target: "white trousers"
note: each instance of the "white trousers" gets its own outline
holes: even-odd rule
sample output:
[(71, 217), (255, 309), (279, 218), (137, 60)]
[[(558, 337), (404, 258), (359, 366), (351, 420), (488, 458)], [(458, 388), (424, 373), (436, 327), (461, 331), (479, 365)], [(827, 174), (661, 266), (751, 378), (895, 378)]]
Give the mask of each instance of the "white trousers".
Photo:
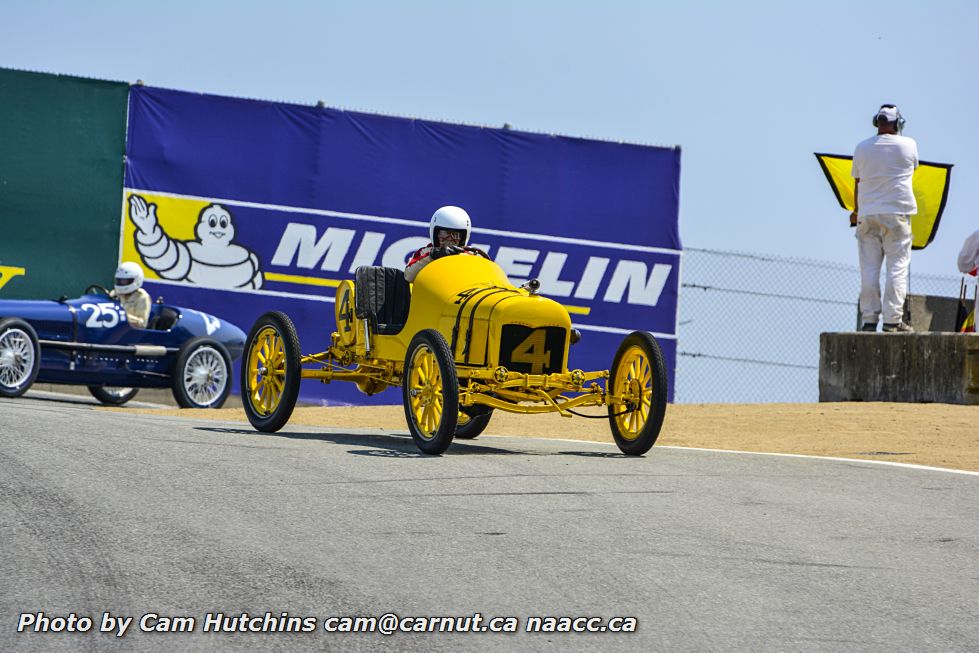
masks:
[[(882, 314), (884, 323), (899, 323), (903, 317), (903, 308), (906, 296), (912, 239), (910, 214), (877, 214), (860, 216), (856, 230), (861, 276), (860, 308), (863, 322), (876, 324)], [(885, 281), (882, 307), (880, 281), (880, 271), (886, 258)]]

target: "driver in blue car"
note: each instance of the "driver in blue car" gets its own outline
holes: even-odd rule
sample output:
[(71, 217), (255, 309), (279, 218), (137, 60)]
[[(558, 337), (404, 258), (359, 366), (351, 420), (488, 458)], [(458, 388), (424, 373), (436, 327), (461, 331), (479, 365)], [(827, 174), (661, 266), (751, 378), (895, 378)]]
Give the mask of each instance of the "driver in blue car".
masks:
[(115, 286), (110, 296), (118, 299), (125, 311), (130, 325), (137, 328), (145, 328), (148, 320), (151, 307), (151, 299), (148, 293), (141, 287), (144, 280), (144, 273), (141, 267), (133, 262), (123, 262), (116, 271), (114, 279)]
[(449, 255), (461, 253), (476, 255), (477, 252), (467, 250), (471, 231), (471, 221), (469, 215), (464, 209), (454, 206), (445, 206), (438, 209), (433, 215), (430, 222), (430, 243), (424, 247), (416, 251), (409, 260), (405, 269), (405, 277), (408, 282), (413, 282), (419, 271), (433, 260)]

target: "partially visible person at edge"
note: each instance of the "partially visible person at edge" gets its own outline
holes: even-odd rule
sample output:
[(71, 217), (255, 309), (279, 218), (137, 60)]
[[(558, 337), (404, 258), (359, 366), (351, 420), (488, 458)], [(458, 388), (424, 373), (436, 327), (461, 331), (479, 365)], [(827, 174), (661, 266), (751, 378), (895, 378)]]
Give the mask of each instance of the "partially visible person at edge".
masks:
[(961, 273), (975, 276), (977, 273), (977, 267), (979, 267), (979, 229), (966, 238), (957, 259), (957, 265), (958, 269)]
[[(979, 229), (967, 237), (957, 258), (957, 266), (959, 271), (964, 274), (976, 276), (979, 271)], [(974, 306), (973, 312), (966, 320), (964, 327), (965, 331), (973, 332), (976, 331), (977, 306)]]
[(127, 319), (131, 326), (139, 328), (145, 328), (148, 320), (151, 306), (151, 299), (148, 293), (141, 287), (144, 280), (144, 272), (138, 264), (131, 262), (123, 262), (118, 268), (115, 274), (114, 289), (109, 295), (118, 299), (126, 313)]
[[(852, 173), (855, 180), (854, 209), (849, 222), (855, 226), (861, 274), (860, 310), (862, 317), (861, 331), (876, 331), (879, 318), (883, 315), (882, 332), (909, 332), (914, 330), (903, 321), (903, 310), (907, 289), (912, 240), (911, 216), (918, 212), (912, 186), (912, 176), (919, 163), (916, 141), (901, 134), (905, 121), (896, 105), (884, 104), (874, 116), (872, 122), (878, 134), (859, 143), (854, 151)], [(882, 302), (880, 283), (880, 270), (886, 259), (885, 284)]]
[(438, 209), (433, 215), (430, 221), (430, 240), (429, 244), (415, 252), (408, 261), (405, 270), (405, 277), (408, 282), (413, 282), (419, 272), (433, 260), (449, 255), (461, 253), (476, 254), (464, 249), (468, 244), (471, 232), (471, 219), (464, 209), (454, 206), (445, 206)]

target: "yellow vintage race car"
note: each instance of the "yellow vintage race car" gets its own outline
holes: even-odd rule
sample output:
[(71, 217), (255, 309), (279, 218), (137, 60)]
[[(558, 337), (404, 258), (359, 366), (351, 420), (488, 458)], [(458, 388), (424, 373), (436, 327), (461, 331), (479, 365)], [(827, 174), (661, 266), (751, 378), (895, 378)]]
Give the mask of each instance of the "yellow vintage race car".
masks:
[(627, 455), (642, 455), (654, 445), (663, 423), (667, 399), (667, 377), (662, 353), (652, 334), (638, 330), (625, 337), (613, 359), (611, 370), (587, 371), (568, 368), (569, 349), (580, 337), (563, 305), (538, 294), (536, 279), (515, 288), (502, 269), (480, 250), (468, 246), (456, 255), (445, 255), (424, 267), (410, 286), (400, 269), (368, 266), (357, 268), (354, 279), (340, 282), (335, 299), (336, 328), (327, 351), (302, 356), (295, 327), (285, 313), (269, 312), (260, 317), (249, 332), (243, 355), (241, 387), (244, 407), (251, 424), (261, 432), (275, 432), (286, 424), (295, 406), (301, 379), (354, 382), (368, 396), (400, 385), (407, 423), (415, 443), (422, 452), (435, 455), (443, 453), (455, 437), (473, 439), (485, 429), (494, 410), (528, 414), (556, 412), (564, 416), (581, 415), (575, 408), (606, 405), (612, 433), (619, 448)]

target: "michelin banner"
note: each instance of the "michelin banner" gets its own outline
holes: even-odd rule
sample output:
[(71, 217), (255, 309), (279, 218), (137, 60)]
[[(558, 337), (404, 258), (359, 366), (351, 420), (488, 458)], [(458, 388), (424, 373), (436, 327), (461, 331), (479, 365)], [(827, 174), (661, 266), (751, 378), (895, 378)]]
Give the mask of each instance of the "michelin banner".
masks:
[[(658, 338), (666, 357), (672, 398), (681, 246), (678, 233), (679, 149), (642, 146), (400, 118), (323, 108), (212, 96), (137, 86), (131, 89), (126, 177), (121, 220), (121, 259), (139, 261), (147, 272), (147, 290), (175, 304), (202, 308), (248, 331), (256, 318), (268, 310), (282, 310), (295, 322), (304, 354), (325, 350), (334, 327), (335, 288), (362, 264), (403, 268), (409, 254), (428, 243), (428, 219), (440, 205), (465, 207), (474, 221), (471, 244), (486, 250), (516, 284), (537, 277), (542, 293), (565, 305), (583, 339), (571, 348), (569, 366), (589, 370), (608, 368), (620, 340), (632, 330), (648, 330)], [(350, 384), (307, 381), (301, 385), (301, 399), (328, 404), (398, 404), (402, 396), (393, 389), (368, 398)]]

